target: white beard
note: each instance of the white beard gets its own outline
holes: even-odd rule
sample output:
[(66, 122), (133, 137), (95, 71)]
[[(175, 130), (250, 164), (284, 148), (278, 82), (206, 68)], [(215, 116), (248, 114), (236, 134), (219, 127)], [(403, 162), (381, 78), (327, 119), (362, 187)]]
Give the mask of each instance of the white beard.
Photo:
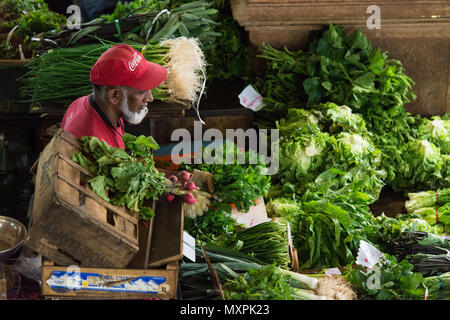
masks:
[(127, 96), (125, 96), (122, 104), (121, 109), (124, 118), (128, 123), (136, 125), (137, 124), (141, 123), (143, 119), (144, 119), (148, 112), (148, 108), (146, 107), (139, 112), (133, 112), (129, 109)]

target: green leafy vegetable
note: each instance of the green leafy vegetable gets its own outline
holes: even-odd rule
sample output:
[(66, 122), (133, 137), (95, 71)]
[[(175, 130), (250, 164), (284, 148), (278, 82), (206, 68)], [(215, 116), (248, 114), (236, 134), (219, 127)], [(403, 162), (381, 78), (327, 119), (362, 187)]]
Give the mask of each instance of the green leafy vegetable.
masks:
[(375, 265), (373, 268), (366, 271), (364, 267), (358, 266), (346, 273), (346, 279), (352, 283), (353, 287), (357, 290), (358, 298), (362, 300), (419, 300), (424, 299), (424, 295), (423, 276), (419, 273), (413, 272), (414, 266), (410, 264), (407, 260), (397, 261), (396, 257), (385, 254), (383, 260)]
[(435, 145), (440, 149), (441, 153), (450, 154), (450, 120), (447, 114), (445, 117), (435, 116), (431, 117), (431, 119), (423, 118), (417, 129), (417, 134), (419, 139), (427, 140)]
[[(265, 196), (271, 185), (271, 177), (268, 175), (264, 175), (262, 170), (266, 167), (261, 157), (251, 150), (245, 152), (239, 149), (235, 143), (226, 140), (220, 148), (206, 147), (204, 154), (211, 154), (211, 163), (188, 165), (180, 167), (190, 171), (196, 169), (209, 172), (213, 175), (214, 185), (214, 199), (218, 202), (235, 205), (238, 210), (247, 212), (259, 196)], [(231, 206), (227, 211), (231, 212)]]
[(164, 175), (155, 168), (152, 156), (150, 152), (156, 145), (149, 143), (154, 140), (143, 136), (137, 137), (127, 134), (124, 142), (125, 146), (134, 152), (136, 156), (129, 156), (123, 149), (111, 147), (96, 137), (81, 137), (83, 153), (75, 153), (72, 158), (76, 162), (87, 169), (93, 176), (89, 181), (91, 188), (99, 197), (118, 206), (125, 206), (129, 209), (139, 213), (139, 217), (144, 220), (148, 220), (154, 216), (150, 200), (157, 200), (159, 197), (168, 192), (171, 185)]

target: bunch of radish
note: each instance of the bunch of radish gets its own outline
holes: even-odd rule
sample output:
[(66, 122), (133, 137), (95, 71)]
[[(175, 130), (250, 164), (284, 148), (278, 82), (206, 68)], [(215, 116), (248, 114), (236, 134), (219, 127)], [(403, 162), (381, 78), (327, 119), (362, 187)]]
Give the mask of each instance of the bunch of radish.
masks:
[(181, 192), (179, 193), (182, 197), (184, 202), (190, 205), (195, 203), (197, 201), (194, 196), (190, 191), (195, 189), (199, 189), (192, 180), (190, 182), (191, 174), (187, 171), (184, 170), (179, 172), (177, 176), (172, 175), (168, 178), (172, 183), (171, 192), (165, 196), (166, 200), (170, 203), (174, 200), (176, 195), (173, 191), (174, 188), (178, 188)]

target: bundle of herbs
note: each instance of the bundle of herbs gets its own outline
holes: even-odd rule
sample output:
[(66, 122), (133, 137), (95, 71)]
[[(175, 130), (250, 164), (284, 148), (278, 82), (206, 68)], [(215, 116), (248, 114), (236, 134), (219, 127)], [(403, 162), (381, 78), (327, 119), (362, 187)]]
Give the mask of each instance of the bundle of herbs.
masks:
[[(90, 44), (69, 48), (60, 48), (51, 50), (32, 60), (27, 65), (28, 71), (22, 78), (24, 94), (28, 97), (26, 101), (50, 101), (58, 103), (69, 103), (82, 96), (90, 94), (92, 90), (92, 85), (90, 81), (90, 70), (102, 53), (116, 44), (115, 42), (100, 41), (95, 44)], [(200, 97), (204, 79), (205, 60), (197, 39), (181, 37), (157, 43), (149, 43), (145, 45), (129, 42), (128, 44), (142, 53), (146, 60), (163, 65), (169, 71), (166, 80), (151, 92), (156, 100), (179, 103), (189, 106), (195, 104)]]
[(188, 217), (184, 221), (184, 230), (196, 239), (196, 243), (206, 246), (212, 246), (225, 248), (226, 247), (230, 247), (230, 243), (235, 240), (238, 228), (236, 219), (228, 212), (230, 207), (228, 204), (221, 204), (215, 203), (213, 207), (209, 208), (204, 214), (193, 219)]
[(247, 151), (239, 149), (236, 143), (227, 140), (219, 144), (213, 143), (202, 150), (202, 154), (207, 158), (202, 164), (195, 164), (195, 158), (192, 164), (182, 164), (180, 168), (189, 171), (199, 170), (208, 172), (213, 175), (214, 193), (212, 205), (227, 204), (220, 207), (231, 214), (232, 209), (231, 205), (234, 205), (238, 211), (247, 212), (251, 206), (256, 204), (256, 199), (260, 196), (266, 196), (271, 184), (271, 176), (264, 174), (264, 170), (266, 166), (264, 158), (251, 149)]
[(131, 151), (131, 156), (122, 149), (109, 146), (106, 142), (100, 140), (96, 137), (81, 137), (82, 152), (73, 153), (72, 159), (86, 169), (92, 176), (88, 182), (93, 191), (104, 200), (118, 206), (124, 206), (130, 210), (139, 213), (139, 219), (150, 220), (154, 215), (152, 208), (152, 201), (157, 200), (169, 191), (172, 185), (162, 172), (158, 171), (155, 167), (151, 151), (159, 148), (158, 144), (150, 137), (141, 136), (137, 137), (125, 132), (124, 137), (125, 147)]

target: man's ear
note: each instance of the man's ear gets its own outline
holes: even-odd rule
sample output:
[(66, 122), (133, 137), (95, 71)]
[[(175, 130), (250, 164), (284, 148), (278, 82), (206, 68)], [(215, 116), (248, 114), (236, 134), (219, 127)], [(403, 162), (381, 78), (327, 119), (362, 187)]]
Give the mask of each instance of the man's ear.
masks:
[(114, 105), (117, 105), (122, 103), (123, 95), (121, 91), (116, 87), (107, 87), (106, 90), (107, 94), (106, 95), (108, 102)]

